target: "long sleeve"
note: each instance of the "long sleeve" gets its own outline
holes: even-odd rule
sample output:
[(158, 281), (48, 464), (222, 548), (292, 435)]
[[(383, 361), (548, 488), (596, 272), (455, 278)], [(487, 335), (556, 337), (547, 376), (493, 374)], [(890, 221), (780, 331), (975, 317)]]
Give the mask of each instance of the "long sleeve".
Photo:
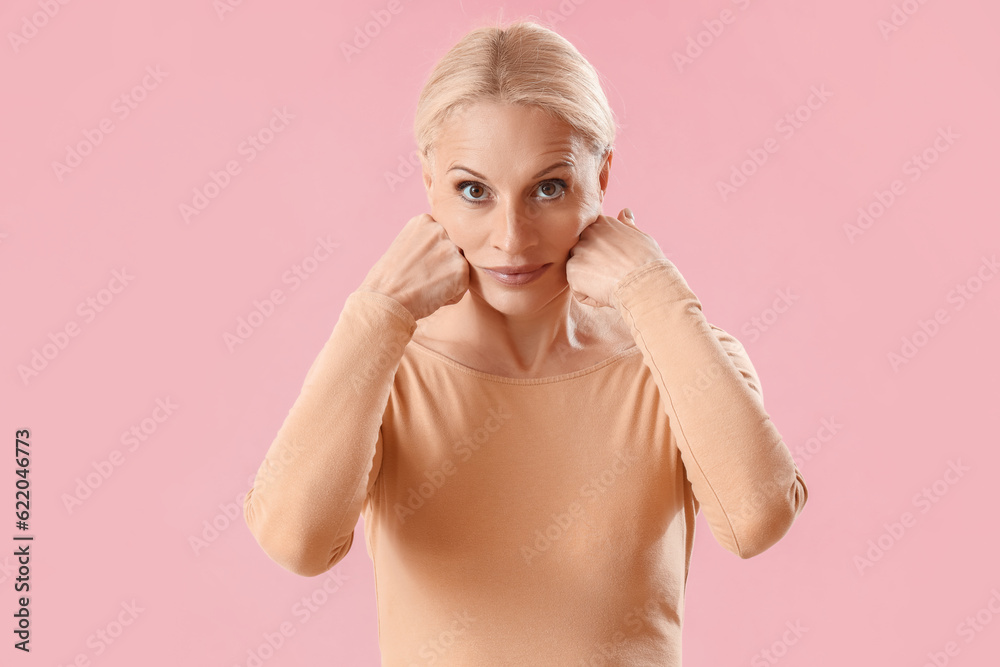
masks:
[(785, 535), (809, 497), (806, 485), (780, 435), (765, 410), (759, 379), (741, 343), (725, 331), (707, 322), (698, 299), (674, 264), (664, 257), (641, 265), (623, 278), (615, 290), (616, 307), (629, 326), (658, 389), (695, 498), (695, 512), (702, 506), (714, 538), (726, 549), (745, 559), (767, 550)]
[(381, 464), (382, 422), (395, 374), (404, 351), (416, 328), (416, 322), (404, 305), (381, 293), (360, 290), (349, 294), (333, 331), (307, 373), (300, 393), (271, 445), (244, 500), (244, 518), (253, 535), (268, 556), (282, 567), (304, 576), (315, 576), (329, 570), (349, 552), (365, 498), (377, 479)]

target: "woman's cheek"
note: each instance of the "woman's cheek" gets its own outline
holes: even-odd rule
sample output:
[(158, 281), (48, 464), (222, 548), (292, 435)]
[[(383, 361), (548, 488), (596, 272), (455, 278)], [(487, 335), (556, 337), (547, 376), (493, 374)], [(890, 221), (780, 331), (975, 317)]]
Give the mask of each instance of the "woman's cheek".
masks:
[(451, 241), (458, 247), (467, 252), (474, 251), (477, 246), (473, 226), (459, 216), (454, 218), (448, 218), (448, 223), (442, 223)]
[(571, 244), (572, 246), (578, 241), (579, 237), (588, 226), (593, 223), (596, 216), (592, 216), (589, 211), (580, 210), (574, 212), (570, 219), (562, 227), (567, 230), (567, 234), (573, 237)]

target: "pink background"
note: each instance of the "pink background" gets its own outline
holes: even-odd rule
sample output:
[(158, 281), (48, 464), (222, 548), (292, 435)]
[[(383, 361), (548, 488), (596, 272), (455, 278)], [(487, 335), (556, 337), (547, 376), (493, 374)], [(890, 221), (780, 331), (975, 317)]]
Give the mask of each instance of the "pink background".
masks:
[[(418, 93), (434, 62), (467, 31), (486, 19), (535, 15), (568, 38), (598, 68), (621, 123), (605, 215), (629, 206), (698, 293), (707, 317), (743, 341), (763, 381), (766, 405), (807, 480), (811, 500), (787, 536), (769, 551), (745, 562), (718, 546), (700, 515), (687, 597), (683, 652), (688, 665), (925, 665), (995, 666), (1000, 648), (1000, 574), (997, 565), (997, 333), (1000, 281), (989, 261), (999, 250), (997, 182), (1000, 7), (994, 2), (790, 1), (492, 3), (400, 0), (394, 15), (386, 2), (241, 2), (222, 15), (210, 2), (13, 0), (1, 8), (0, 277), (3, 286), (2, 431), (5, 442), (0, 594), (4, 664), (84, 665), (251, 665), (263, 646), (264, 666), (379, 664), (372, 565), (360, 540), (330, 576), (299, 578), (268, 560), (235, 510), (344, 303), (408, 218), (428, 210), (419, 176), (402, 165), (415, 156), (411, 125)], [(31, 428), (31, 654), (13, 650), (14, 577), (13, 439), (18, 428)], [(244, 341), (229, 347), (225, 337), (276, 289), (282, 298)], [(230, 160), (238, 170), (189, 221), (180, 213)], [(724, 197), (717, 186), (762, 152), (768, 158)], [(100, 139), (73, 169), (53, 168), (89, 136)], [(349, 60), (341, 50), (367, 25), (375, 36)], [(51, 356), (39, 373), (21, 378), (36, 351)], [(88, 478), (101, 483), (72, 507), (65, 503)], [(851, 236), (861, 206), (881, 215)], [(269, 142), (251, 158), (246, 137), (260, 133)], [(270, 653), (264, 636), (293, 629)], [(275, 108), (291, 117), (268, 136)], [(118, 632), (118, 618), (130, 621), (108, 645), (97, 632)], [(320, 237), (337, 248), (313, 261)], [(131, 428), (146, 429), (140, 442), (121, 439)], [(321, 600), (306, 617), (301, 599)], [(285, 280), (298, 265), (308, 279)]]

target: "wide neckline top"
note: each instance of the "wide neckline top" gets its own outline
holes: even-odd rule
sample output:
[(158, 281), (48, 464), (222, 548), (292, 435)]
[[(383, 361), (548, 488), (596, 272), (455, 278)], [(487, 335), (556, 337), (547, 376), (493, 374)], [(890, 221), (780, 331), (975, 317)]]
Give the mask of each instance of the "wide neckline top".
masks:
[(410, 344), (423, 353), (437, 359), (454, 368), (477, 378), (505, 384), (524, 385), (546, 384), (564, 381), (580, 377), (595, 372), (624, 358), (641, 353), (640, 348), (635, 345), (590, 366), (572, 372), (550, 376), (535, 378), (516, 378), (489, 373), (472, 368), (423, 345), (415, 340), (411, 340)]

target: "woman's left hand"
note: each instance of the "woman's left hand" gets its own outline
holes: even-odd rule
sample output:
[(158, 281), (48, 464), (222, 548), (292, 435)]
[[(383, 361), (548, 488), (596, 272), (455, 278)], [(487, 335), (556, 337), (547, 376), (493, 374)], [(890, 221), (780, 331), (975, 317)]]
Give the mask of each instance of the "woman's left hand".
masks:
[(601, 214), (583, 230), (576, 245), (570, 249), (570, 256), (566, 264), (566, 274), (573, 298), (584, 304), (596, 307), (615, 307), (613, 293), (622, 279), (632, 271), (648, 262), (666, 257), (652, 237), (638, 229), (633, 219), (626, 216), (624, 208), (617, 219)]

